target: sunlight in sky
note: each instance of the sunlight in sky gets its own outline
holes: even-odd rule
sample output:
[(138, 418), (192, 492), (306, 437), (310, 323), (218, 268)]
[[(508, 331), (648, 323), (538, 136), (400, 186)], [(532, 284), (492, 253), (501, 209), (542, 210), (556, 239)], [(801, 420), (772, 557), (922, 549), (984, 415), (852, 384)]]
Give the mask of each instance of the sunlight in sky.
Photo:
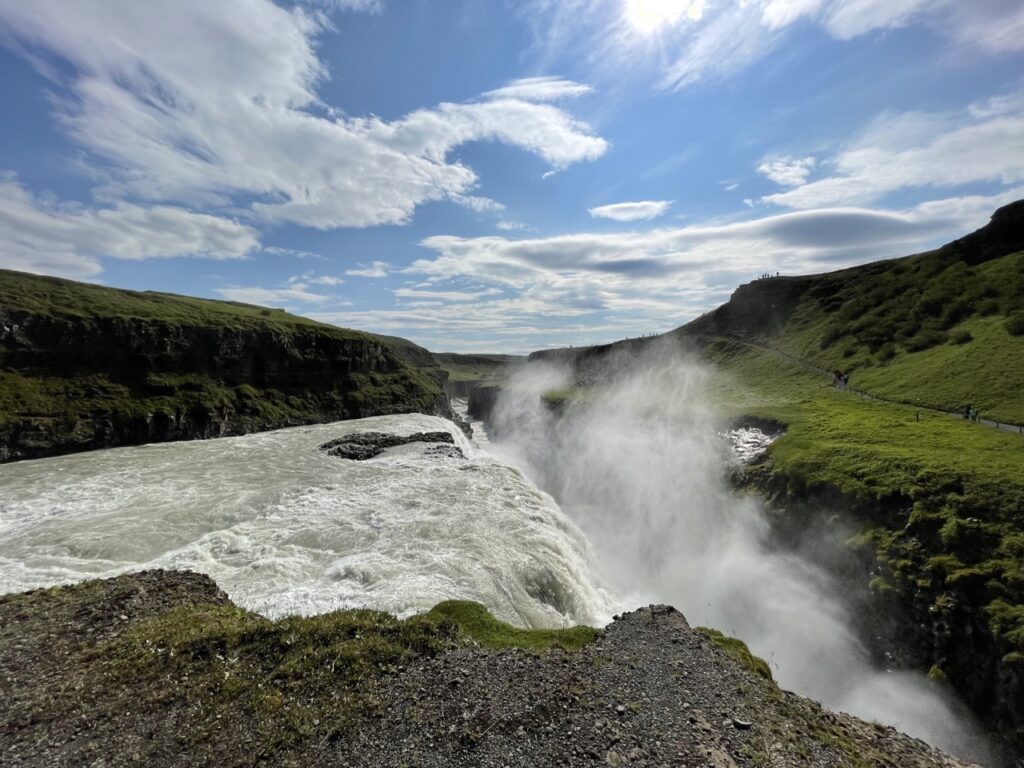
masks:
[(644, 35), (650, 35), (667, 25), (671, 26), (677, 23), (685, 16), (695, 21), (702, 17), (705, 4), (704, 0), (625, 0), (625, 17), (633, 28), (638, 32)]

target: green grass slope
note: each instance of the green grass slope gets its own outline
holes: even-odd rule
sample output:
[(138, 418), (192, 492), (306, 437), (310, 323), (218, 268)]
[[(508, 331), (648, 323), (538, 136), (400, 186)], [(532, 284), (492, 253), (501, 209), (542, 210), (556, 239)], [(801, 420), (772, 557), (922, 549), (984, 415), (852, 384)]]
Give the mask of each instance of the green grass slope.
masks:
[[(748, 470), (745, 478), (796, 519), (839, 512), (857, 534), (846, 543), (864, 555), (875, 605), (901, 623), (902, 638), (915, 662), (948, 680), (986, 720), (1024, 749), (1024, 436), (993, 429), (921, 406), (957, 410), (973, 402), (985, 417), (1024, 424), (1024, 202), (998, 211), (989, 227), (932, 252), (809, 277), (765, 279), (739, 288), (729, 303), (679, 330), (717, 370), (711, 395), (725, 415), (770, 420), (787, 428), (770, 449), (767, 461)], [(893, 402), (869, 400), (831, 386), (830, 378), (798, 362), (851, 373), (850, 385)]]
[(426, 361), (426, 351), (405, 339), (341, 328), (291, 314), (284, 310), (236, 302), (205, 299), (161, 292), (124, 290), (58, 278), (0, 269), (0, 310), (11, 312), (25, 312), (42, 317), (88, 320), (115, 319), (154, 321), (173, 326), (200, 327), (217, 327), (234, 330), (271, 330), (283, 333), (312, 330), (330, 337), (345, 339), (374, 339)]
[(434, 353), (434, 359), (448, 375), (449, 389), (454, 396), (466, 396), (476, 387), (500, 382), (517, 366), (525, 362), (525, 356), (490, 354)]
[(684, 334), (723, 335), (767, 344), (818, 366), (851, 374), (850, 385), (887, 399), (957, 411), (973, 403), (985, 417), (1024, 425), (1024, 205), (1024, 200), (999, 210), (986, 228), (933, 252), (813, 276), (772, 278), (741, 286), (727, 304), (679, 330)]

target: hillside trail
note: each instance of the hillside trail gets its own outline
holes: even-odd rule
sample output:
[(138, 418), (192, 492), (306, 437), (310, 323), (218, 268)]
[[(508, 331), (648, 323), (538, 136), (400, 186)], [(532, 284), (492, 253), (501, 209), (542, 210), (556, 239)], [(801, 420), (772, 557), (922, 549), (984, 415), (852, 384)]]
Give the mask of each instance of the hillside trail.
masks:
[[(833, 377), (833, 372), (801, 358), (768, 345), (758, 343), (729, 336), (717, 336), (701, 334), (703, 338), (717, 339), (769, 352), (784, 358), (793, 363), (827, 377)], [(945, 414), (955, 418), (964, 418), (962, 413), (941, 408), (937, 406), (902, 402), (874, 395), (847, 385), (841, 389), (864, 399), (879, 402), (883, 402), (917, 410), (926, 410)], [(1020, 425), (982, 418), (978, 418), (975, 423), (1001, 431), (1024, 436), (1024, 425)]]

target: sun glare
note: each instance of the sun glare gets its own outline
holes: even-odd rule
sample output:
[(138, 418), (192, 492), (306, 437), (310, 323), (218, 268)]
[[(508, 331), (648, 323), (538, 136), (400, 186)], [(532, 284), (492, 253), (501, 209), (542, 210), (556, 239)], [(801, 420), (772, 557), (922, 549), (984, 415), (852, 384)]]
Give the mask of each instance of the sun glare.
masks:
[(682, 18), (687, 17), (693, 20), (699, 20), (703, 14), (705, 0), (625, 0), (625, 17), (636, 31), (644, 35), (649, 35), (666, 26), (670, 26), (679, 22)]

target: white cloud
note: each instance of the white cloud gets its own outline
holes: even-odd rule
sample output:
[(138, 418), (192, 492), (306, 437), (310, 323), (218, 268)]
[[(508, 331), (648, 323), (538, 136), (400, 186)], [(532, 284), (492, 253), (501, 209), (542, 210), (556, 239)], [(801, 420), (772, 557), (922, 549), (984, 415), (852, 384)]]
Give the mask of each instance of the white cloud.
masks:
[(101, 270), (99, 258), (104, 257), (131, 260), (193, 256), (214, 259), (243, 259), (258, 246), (257, 234), (250, 228), (231, 220), (168, 206), (147, 207), (123, 203), (103, 208), (92, 208), (33, 196), (10, 175), (0, 175), (0, 267), (70, 277), (85, 277), (98, 274)]
[(346, 270), (345, 275), (367, 278), (384, 278), (388, 276), (391, 266), (388, 262), (379, 261), (375, 261), (370, 264), (360, 264), (360, 268)]
[(484, 96), (491, 99), (513, 99), (525, 101), (539, 102), (558, 101), (563, 99), (581, 96), (592, 92), (592, 87), (562, 78), (549, 76), (526, 78), (515, 80), (498, 89), (486, 92)]
[(953, 5), (951, 13), (951, 32), (961, 43), (982, 49), (994, 54), (1018, 53), (1024, 50), (1024, 5), (1016, 0), (972, 0), (972, 2), (960, 2)]
[(321, 304), (328, 301), (338, 305), (347, 305), (352, 302), (340, 301), (335, 297), (314, 293), (308, 290), (309, 286), (302, 282), (290, 282), (287, 287), (276, 289), (270, 289), (258, 287), (246, 287), (232, 286), (225, 288), (215, 289), (216, 293), (228, 300), (260, 305), (285, 305), (297, 302), (304, 304)]
[(394, 295), (400, 299), (417, 299), (441, 302), (462, 302), (478, 300), (483, 297), (496, 295), (502, 292), (497, 289), (490, 289), (479, 291), (447, 291), (425, 290), (406, 288), (400, 288), (393, 291)]
[(606, 205), (587, 209), (592, 218), (605, 218), (623, 222), (654, 219), (665, 213), (672, 204), (672, 201), (639, 201), (635, 202), (626, 202)]
[(288, 278), (287, 282), (289, 286), (294, 286), (298, 284), (305, 284), (334, 286), (342, 285), (346, 282), (343, 278), (331, 275), (322, 275), (318, 276), (311, 272), (307, 272), (300, 276), (292, 276)]
[(875, 30), (888, 29), (905, 26), (923, 13), (948, 6), (950, 0), (833, 0), (828, 9), (824, 24), (825, 28), (834, 36), (840, 39), (848, 40)]
[(435, 256), (415, 261), (405, 271), (426, 276), (431, 281), (467, 280), (508, 289), (542, 302), (544, 308), (607, 310), (622, 306), (623, 301), (665, 303), (676, 313), (706, 308), (716, 286), (729, 285), (766, 270), (796, 273), (907, 253), (934, 239), (963, 233), (982, 225), (994, 208), (1024, 194), (1019, 187), (996, 196), (951, 198), (900, 211), (876, 211), (852, 208), (827, 209), (776, 215), (739, 223), (668, 228), (622, 233), (584, 233), (545, 238), (513, 239), (495, 236), (471, 238), (436, 236), (422, 242)]
[(383, 0), (299, 0), (311, 6), (319, 6), (327, 8), (359, 12), (378, 13), (382, 11), (384, 6)]
[(424, 202), (451, 199), (484, 206), (471, 194), (478, 181), (471, 167), (447, 159), (454, 149), (471, 141), (496, 141), (534, 153), (555, 170), (599, 157), (609, 145), (559, 106), (536, 99), (580, 95), (587, 87), (559, 79), (516, 81), (477, 102), (440, 104), (391, 121), (342, 115), (321, 100), (317, 90), (328, 74), (314, 47), (327, 22), (320, 13), (280, 6), (268, 0), (179, 0), (173, 3), (141, 3), (131, 0), (20, 3), (1, 0), (0, 38), (38, 62), (50, 56), (74, 65), (74, 74), (65, 79), (62, 68), (42, 67), (61, 86), (56, 102), (61, 125), (98, 162), (94, 172), (107, 179), (103, 193), (107, 199), (137, 198), (227, 207), (257, 199), (251, 210), (269, 222), (290, 222), (323, 229), (405, 223)]
[(1012, 98), (991, 102), (984, 110), (970, 109), (959, 115), (886, 115), (875, 121), (859, 139), (843, 149), (830, 161), (834, 174), (793, 189), (764, 197), (762, 201), (791, 208), (802, 209), (839, 205), (860, 205), (873, 202), (892, 192), (906, 188), (940, 187), (950, 188), (973, 183), (987, 182), (1008, 185), (1024, 181), (1024, 109)]
[(808, 177), (816, 164), (816, 159), (812, 157), (797, 158), (797, 157), (785, 156), (763, 161), (756, 169), (759, 173), (779, 185), (792, 187), (805, 184)]
[(309, 259), (324, 260), (325, 257), (320, 254), (304, 250), (298, 249), (286, 248), (274, 246), (261, 247), (262, 252), (273, 255), (284, 256), (288, 256), (300, 259)]
[(473, 196), (453, 195), (452, 200), (458, 204), (479, 213), (499, 213), (505, 210), (505, 205), (489, 198), (478, 196)]
[(661, 87), (669, 89), (681, 89), (704, 79), (727, 77), (745, 69), (773, 49), (778, 39), (778, 33), (763, 24), (754, 4), (724, 4), (718, 13), (710, 16), (703, 24), (687, 30), (685, 37), (677, 42), (679, 52), (664, 70), (660, 83)]
[(508, 231), (523, 230), (528, 226), (524, 223), (515, 221), (502, 220), (497, 222), (496, 228), (502, 231)]
[(685, 21), (697, 22), (703, 17), (706, 4), (705, 0), (625, 0), (623, 15), (626, 22), (636, 31), (642, 35), (649, 35), (666, 27), (671, 27)]
[(1024, 187), (993, 196), (956, 197), (895, 211), (844, 208), (779, 214), (746, 221), (618, 233), (583, 233), (553, 237), (514, 239), (498, 236), (467, 238), (439, 235), (422, 241), (431, 254), (402, 271), (423, 277), (425, 285), (395, 291), (401, 302), (396, 308), (358, 312), (317, 312), (313, 316), (323, 321), (409, 336), (436, 349), (459, 346), (526, 351), (550, 344), (590, 343), (670, 329), (723, 302), (738, 284), (767, 271), (789, 274), (826, 271), (848, 265), (920, 251), (983, 225), (995, 208), (1024, 195)]
[(805, 17), (814, 17), (820, 10), (827, 0), (768, 0), (763, 5), (761, 13), (762, 22), (771, 29), (779, 29), (790, 25)]

